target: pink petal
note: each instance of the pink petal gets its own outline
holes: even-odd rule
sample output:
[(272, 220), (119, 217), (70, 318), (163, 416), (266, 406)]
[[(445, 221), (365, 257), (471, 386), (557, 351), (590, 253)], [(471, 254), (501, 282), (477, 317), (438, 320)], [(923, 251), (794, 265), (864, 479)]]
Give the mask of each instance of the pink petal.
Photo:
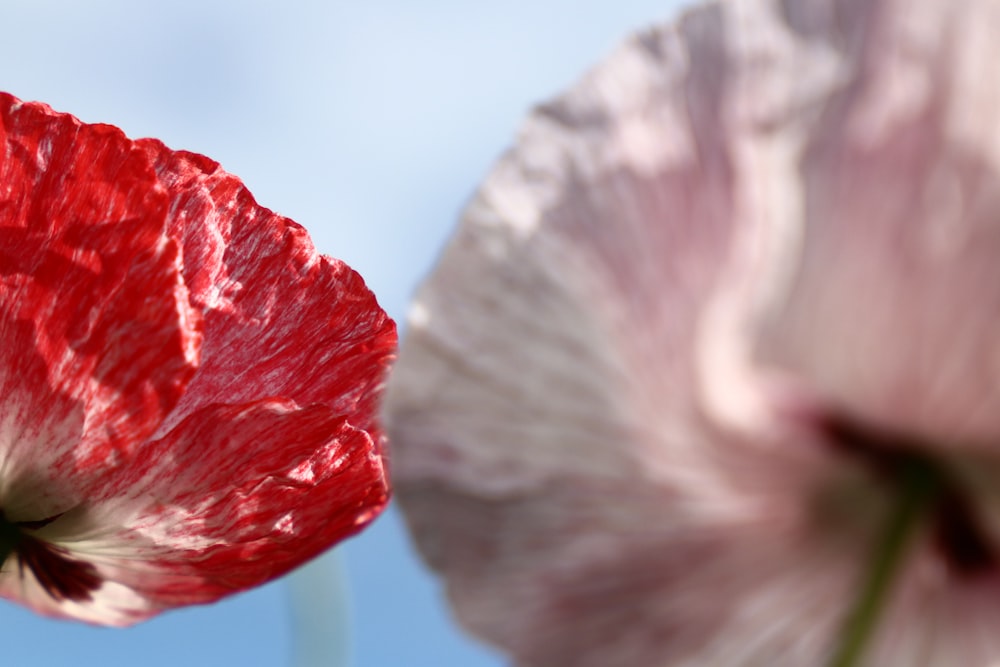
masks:
[(128, 624), (178, 605), (208, 602), (277, 577), (362, 528), (380, 512), (388, 498), (376, 404), (395, 345), (395, 328), (356, 273), (339, 261), (318, 255), (303, 228), (257, 205), (240, 182), (206, 157), (170, 150), (154, 140), (130, 141), (114, 128), (88, 125), (39, 105), (4, 96), (1, 214), (0, 232), (12, 239), (0, 253), (0, 322), (9, 346), (0, 352), (0, 445), (0, 518), (24, 535), (0, 576), (0, 593), (47, 614), (116, 625)]
[[(762, 431), (758, 445), (707, 420), (700, 402), (699, 340), (738, 231), (726, 134), (719, 131), (727, 67), (717, 10), (689, 15), (679, 26), (637, 36), (564, 98), (544, 106), (527, 122), (517, 147), (501, 161), (467, 211), (461, 227), (417, 300), (387, 399), (396, 488), (420, 549), (446, 581), (462, 623), (527, 665), (594, 665), (751, 664), (739, 661), (786, 650), (785, 657), (816, 665), (847, 597), (838, 595), (851, 581), (849, 567), (815, 553), (800, 516), (801, 497), (820, 470), (821, 459), (782, 448), (789, 435)], [(830, 598), (836, 601), (805, 635), (791, 612)], [(739, 449), (774, 450), (772, 462), (759, 462)], [(775, 622), (762, 626), (759, 617), (770, 612)]]
[[(1000, 231), (996, 214), (1000, 200), (1000, 136), (997, 132), (1000, 96), (982, 76), (1000, 57), (996, 28), (1000, 19), (1000, 5), (972, 0), (958, 3), (883, 2), (856, 13), (867, 15), (865, 45), (842, 58), (844, 83), (832, 91), (796, 149), (798, 176), (789, 185), (798, 212), (796, 260), (786, 289), (772, 302), (762, 343), (764, 357), (804, 377), (822, 394), (851, 413), (950, 444), (995, 445), (1000, 426), (1000, 353), (994, 333), (1000, 325)], [(814, 28), (837, 35), (829, 22)]]
[[(934, 2), (710, 2), (670, 26), (639, 34), (562, 98), (539, 108), (476, 196), (438, 266), (418, 294), (386, 401), (397, 493), (421, 552), (443, 577), (461, 623), (526, 665), (776, 665), (806, 667), (825, 664), (872, 548), (887, 497), (864, 491), (861, 510), (827, 514), (826, 492), (865, 488), (864, 475), (823, 446), (823, 436), (798, 418), (819, 406), (906, 429), (939, 387), (916, 384), (933, 366), (903, 377), (890, 374), (924, 342), (904, 335), (912, 325), (942, 331), (961, 314), (961, 342), (984, 357), (993, 315), (986, 248), (976, 251), (977, 262), (918, 277), (903, 269), (891, 240), (902, 235), (900, 216), (874, 217), (883, 187), (900, 206), (910, 170), (928, 170), (942, 144), (919, 135), (923, 120), (888, 157), (875, 150), (838, 161), (858, 144), (844, 121), (891, 101), (872, 73), (901, 58), (951, 69), (943, 50), (927, 52), (941, 25), (997, 25), (985, 3), (961, 3), (971, 17)], [(972, 607), (993, 620), (985, 602), (996, 578), (956, 583), (941, 567), (940, 554), (917, 557), (872, 649), (873, 665), (916, 664), (917, 643), (938, 641), (929, 664), (987, 665), (1000, 654), (996, 640), (977, 635), (989, 622), (968, 620)], [(968, 386), (936, 413), (954, 431)], [(970, 319), (965, 287), (986, 298), (982, 312)], [(957, 363), (955, 379), (968, 370), (965, 350), (934, 364)], [(911, 402), (887, 398), (906, 380)], [(964, 63), (993, 63), (978, 51)], [(955, 94), (931, 88), (933, 99)]]

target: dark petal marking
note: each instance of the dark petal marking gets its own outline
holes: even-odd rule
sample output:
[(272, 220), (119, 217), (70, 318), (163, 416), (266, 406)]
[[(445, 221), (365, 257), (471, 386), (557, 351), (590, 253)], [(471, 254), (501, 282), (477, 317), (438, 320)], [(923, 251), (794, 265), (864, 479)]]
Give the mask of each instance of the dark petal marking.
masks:
[(62, 514), (35, 521), (10, 522), (0, 509), (0, 564), (4, 564), (12, 554), (17, 557), (20, 577), (24, 578), (24, 567), (28, 568), (45, 591), (57, 602), (69, 600), (79, 602), (92, 600), (91, 592), (98, 589), (103, 584), (96, 567), (89, 563), (71, 558), (67, 551), (38, 538), (27, 532), (45, 527), (59, 518)]
[(992, 545), (987, 542), (981, 527), (977, 524), (975, 514), (967, 499), (955, 489), (947, 489), (939, 502), (935, 519), (934, 535), (938, 548), (946, 556), (946, 560), (953, 573), (964, 576), (973, 576), (987, 573), (997, 566), (997, 555)]
[(43, 528), (61, 517), (66, 512), (63, 512), (41, 520), (33, 521), (22, 521), (14, 523), (17, 527), (32, 530), (37, 530)]
[(829, 415), (819, 423), (820, 431), (826, 435), (829, 443), (840, 453), (863, 463), (872, 471), (881, 477), (894, 478), (903, 467), (904, 459), (911, 459), (915, 457), (925, 457), (926, 444), (908, 435), (874, 429), (850, 419), (837, 415)]
[(949, 569), (955, 576), (970, 577), (996, 571), (1000, 565), (1000, 557), (995, 546), (990, 543), (966, 491), (947, 466), (944, 458), (931, 454), (935, 449), (931, 444), (909, 435), (872, 428), (839, 415), (829, 415), (819, 422), (819, 427), (836, 451), (863, 463), (881, 479), (891, 484), (898, 484), (901, 470), (905, 469), (907, 462), (922, 460), (932, 467), (938, 478), (939, 489), (930, 511), (934, 543)]
[(72, 559), (64, 550), (29, 535), (23, 535), (16, 551), (22, 578), (24, 574), (24, 567), (29, 568), (39, 583), (53, 599), (59, 602), (65, 601), (84, 602), (92, 599), (91, 593), (101, 587), (102, 580), (93, 564), (86, 562)]

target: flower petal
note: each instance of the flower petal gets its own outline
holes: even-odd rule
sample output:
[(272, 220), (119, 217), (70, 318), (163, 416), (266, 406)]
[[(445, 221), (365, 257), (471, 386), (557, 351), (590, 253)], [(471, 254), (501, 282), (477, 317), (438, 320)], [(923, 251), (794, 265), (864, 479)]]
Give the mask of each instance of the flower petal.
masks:
[(119, 625), (130, 624), (175, 606), (208, 602), (269, 581), (321, 553), (332, 544), (359, 531), (379, 513), (387, 501), (387, 486), (382, 463), (370, 436), (321, 404), (302, 409), (287, 401), (262, 401), (241, 406), (216, 406), (198, 411), (160, 440), (146, 444), (143, 454), (119, 473), (129, 481), (129, 496), (105, 496), (37, 531), (37, 535), (97, 567), (105, 584), (90, 600), (65, 601), (39, 595), (36, 608), (44, 613)]
[[(94, 469), (115, 466), (158, 427), (165, 415), (173, 408), (198, 362), (199, 316), (190, 306), (180, 272), (179, 247), (166, 236), (167, 195), (145, 157), (116, 128), (83, 124), (71, 116), (54, 112), (45, 105), (22, 102), (0, 93), (0, 332), (5, 342), (4, 385), (19, 390), (5, 392), (0, 400), (8, 431), (0, 446), (4, 469), (0, 506), (16, 514), (17, 505), (26, 485), (46, 496), (67, 496), (49, 504), (35, 520), (65, 510), (80, 499), (77, 478)], [(13, 421), (32, 432), (55, 428), (60, 417), (73, 418), (62, 433), (39, 442), (11, 431)], [(32, 367), (26, 378), (17, 377), (22, 363)]]
[(1000, 203), (1000, 134), (997, 130), (1000, 96), (982, 77), (1000, 57), (996, 28), (1000, 19), (1000, 5), (978, 0), (950, 3), (887, 1), (853, 9), (854, 24), (844, 25), (837, 13), (812, 12), (812, 25), (789, 25), (795, 39), (823, 40), (842, 49), (843, 84), (832, 90), (795, 149), (795, 176), (777, 196), (793, 197), (797, 207), (795, 261), (784, 290), (771, 301), (761, 344), (762, 358), (800, 376), (840, 409), (867, 421), (920, 434), (939, 443), (995, 446), (1000, 429), (1000, 351), (994, 334), (1000, 324), (1000, 228), (995, 217)]
[[(588, 665), (820, 664), (848, 599), (856, 560), (835, 557), (808, 528), (807, 495), (824, 475), (825, 457), (804, 435), (781, 432), (774, 417), (740, 395), (730, 397), (755, 430), (719, 419), (704, 403), (707, 383), (729, 388), (727, 378), (704, 373), (701, 341), (723, 327), (715, 312), (728, 303), (748, 227), (738, 214), (742, 187), (734, 168), (727, 110), (748, 65), (732, 58), (725, 28), (735, 19), (731, 5), (715, 5), (689, 14), (677, 25), (636, 36), (564, 98), (541, 107), (529, 120), (515, 149), (500, 162), (466, 212), (458, 232), (418, 296), (386, 400), (397, 494), (422, 552), (447, 578), (449, 595), (469, 629), (508, 649), (522, 665)], [(752, 385), (757, 394), (771, 391), (762, 377)]]
[[(8, 111), (1, 128), (7, 147), (1, 167), (0, 230), (13, 241), (0, 252), (0, 325), (11, 345), (0, 351), (0, 453), (0, 508), (21, 539), (3, 566), (0, 593), (47, 614), (109, 624), (127, 625), (176, 605), (208, 602), (275, 578), (362, 528), (382, 510), (389, 499), (376, 406), (396, 342), (395, 328), (360, 277), (340, 261), (318, 255), (303, 228), (258, 205), (240, 181), (203, 156), (170, 150), (155, 140), (128, 141), (116, 128), (84, 125), (71, 117), (3, 96)], [(57, 213), (51, 222), (37, 215), (42, 210)]]
[(304, 228), (258, 205), (241, 182), (209, 159), (190, 153), (170, 151), (157, 141), (145, 140), (142, 144), (171, 192), (170, 233), (183, 248), (185, 283), (190, 287), (192, 302), (205, 314), (203, 362), (180, 404), (161, 429), (161, 434), (195, 411), (213, 403), (236, 404), (271, 396), (285, 397), (303, 405), (322, 402), (363, 430), (375, 429), (376, 407), (387, 366), (396, 351), (395, 325), (381, 309), (359, 275), (340, 261), (317, 254)]
[[(987, 3), (770, 1), (706, 3), (673, 25), (636, 36), (567, 95), (538, 109), (464, 214), (461, 226), (416, 300), (386, 403), (397, 494), (424, 557), (443, 574), (461, 622), (526, 665), (824, 665), (874, 549), (887, 495), (876, 494), (859, 509), (830, 508), (865, 474), (841, 458), (800, 418), (822, 405), (905, 432), (935, 423), (949, 434), (989, 434), (997, 418), (956, 384), (969, 373), (979, 373), (971, 388), (993, 397), (993, 365), (972, 369), (972, 359), (992, 358), (994, 263), (989, 261), (991, 170), (953, 159), (952, 144), (942, 142), (936, 101), (945, 98), (981, 131), (992, 114), (967, 111), (978, 85), (970, 79), (956, 99), (953, 72), (986, 68), (994, 40), (982, 37), (997, 21)], [(914, 664), (918, 644), (937, 641), (929, 664), (991, 664), (1000, 653), (996, 640), (962, 634), (965, 605), (982, 608), (977, 585), (943, 572), (940, 553), (920, 548), (871, 650), (872, 665)], [(921, 205), (909, 183), (929, 184), (932, 168), (943, 168), (975, 215), (943, 217)], [(919, 273), (898, 242), (923, 244), (929, 228), (936, 253), (960, 239), (959, 252)], [(945, 334), (960, 315), (962, 352), (945, 355)], [(982, 311), (970, 320), (966, 291), (984, 299)], [(927, 87), (891, 76), (916, 71)], [(911, 103), (914, 84), (929, 106)], [(973, 131), (949, 120), (949, 132)], [(966, 33), (975, 45), (957, 48)]]

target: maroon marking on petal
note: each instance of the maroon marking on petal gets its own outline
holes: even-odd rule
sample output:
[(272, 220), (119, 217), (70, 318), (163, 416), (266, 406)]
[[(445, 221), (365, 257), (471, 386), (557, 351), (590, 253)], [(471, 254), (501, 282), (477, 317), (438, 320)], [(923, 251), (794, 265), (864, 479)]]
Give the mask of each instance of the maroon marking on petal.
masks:
[(92, 599), (91, 592), (99, 588), (102, 582), (95, 566), (87, 562), (74, 559), (63, 549), (25, 532), (40, 529), (58, 519), (62, 513), (38, 521), (10, 522), (0, 509), (0, 530), (3, 534), (3, 542), (18, 559), (19, 573), (23, 579), (25, 566), (31, 570), (37, 581), (52, 598), (59, 602), (70, 600), (80, 602)]
[(909, 435), (869, 427), (839, 415), (828, 415), (818, 425), (836, 451), (860, 461), (888, 484), (901, 483), (901, 473), (909, 462), (922, 459), (936, 472), (939, 490), (929, 515), (933, 532), (934, 543), (952, 574), (963, 577), (971, 577), (997, 571), (1000, 567), (1000, 555), (994, 545), (990, 543), (966, 491), (948, 468), (943, 458), (930, 454), (936, 449), (931, 444)]
[(41, 520), (16, 522), (16, 527), (32, 530), (38, 530), (48, 525), (62, 516), (66, 513), (63, 512)]
[(966, 497), (954, 489), (946, 489), (939, 503), (934, 526), (936, 544), (945, 557), (949, 566), (954, 573), (968, 577), (990, 573), (998, 564), (997, 554), (993, 546), (987, 540)]
[(827, 441), (840, 453), (863, 463), (880, 477), (895, 478), (906, 460), (918, 454), (924, 449), (924, 445), (914, 438), (901, 434), (878, 431), (854, 421), (838, 415), (827, 415), (819, 424), (820, 429), (827, 437)]
[(16, 548), (22, 577), (24, 567), (29, 568), (39, 583), (54, 600), (61, 602), (67, 600), (78, 602), (88, 601), (92, 599), (91, 593), (101, 586), (102, 580), (93, 564), (83, 561), (73, 559), (63, 550), (30, 535), (24, 535)]

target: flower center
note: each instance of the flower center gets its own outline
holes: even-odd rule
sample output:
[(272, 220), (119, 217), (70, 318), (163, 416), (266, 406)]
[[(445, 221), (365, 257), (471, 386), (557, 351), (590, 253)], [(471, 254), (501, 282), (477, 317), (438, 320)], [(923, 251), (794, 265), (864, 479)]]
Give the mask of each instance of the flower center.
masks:
[(926, 505), (924, 517), (931, 529), (933, 545), (952, 574), (961, 577), (971, 577), (995, 571), (1000, 563), (1000, 556), (984, 530), (968, 492), (944, 459), (933, 456), (931, 445), (910, 436), (873, 429), (840, 417), (826, 419), (821, 428), (837, 450), (859, 462), (879, 479), (897, 492), (906, 481), (906, 471), (917, 465), (926, 469), (934, 479), (934, 492)]
[(911, 542), (921, 526), (929, 528), (930, 542), (954, 577), (969, 578), (995, 571), (998, 564), (997, 552), (983, 528), (966, 488), (944, 458), (931, 456), (932, 447), (910, 436), (873, 429), (841, 417), (830, 417), (820, 425), (829, 442), (843, 455), (853, 458), (891, 490), (894, 506), (871, 555), (870, 569), (861, 584), (855, 604), (847, 617), (828, 667), (853, 667), (860, 663), (865, 648), (874, 631), (879, 613), (887, 601), (895, 574), (901, 568)]
[(11, 522), (0, 509), (0, 567), (7, 566), (13, 556), (17, 558), (18, 576), (25, 577), (25, 568), (29, 569), (41, 587), (57, 602), (69, 601), (82, 602), (92, 599), (92, 592), (100, 587), (102, 581), (94, 564), (71, 558), (67, 551), (34, 535), (35, 531), (58, 519), (60, 515), (39, 521), (23, 522)]

